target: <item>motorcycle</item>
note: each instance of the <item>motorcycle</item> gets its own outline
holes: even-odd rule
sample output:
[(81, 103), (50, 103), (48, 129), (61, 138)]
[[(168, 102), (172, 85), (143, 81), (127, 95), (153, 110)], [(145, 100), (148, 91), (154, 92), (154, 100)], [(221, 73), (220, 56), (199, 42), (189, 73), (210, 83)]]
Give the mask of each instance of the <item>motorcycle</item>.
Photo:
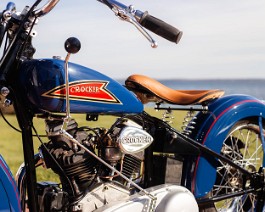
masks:
[[(19, 168), (14, 179), (2, 156), (0, 156), (0, 211), (199, 211), (264, 211), (265, 190), (264, 185), (265, 147), (264, 132), (265, 104), (252, 96), (240, 95), (223, 96), (223, 90), (173, 90), (146, 76), (140, 75), (133, 75), (126, 78), (125, 87), (104, 74), (80, 65), (69, 62), (71, 54), (77, 53), (81, 46), (80, 41), (73, 37), (66, 40), (65, 47), (67, 54), (66, 58), (32, 59), (35, 52), (32, 41), (36, 34), (33, 29), (38, 20), (49, 13), (60, 0), (50, 0), (37, 10), (41, 0), (37, 0), (31, 7), (27, 7), (21, 12), (17, 12), (14, 3), (10, 2), (0, 15), (0, 48), (3, 44), (3, 55), (0, 62), (0, 86), (1, 98), (5, 106), (13, 104), (22, 135), (24, 162)], [(110, 8), (119, 18), (132, 24), (150, 41), (152, 48), (158, 45), (144, 28), (148, 29), (170, 41), (178, 43), (181, 37), (182, 32), (168, 24), (131, 6), (126, 6), (114, 0), (97, 0)], [(80, 127), (70, 113), (86, 114), (86, 121), (97, 121), (100, 115), (112, 115), (118, 118), (109, 128), (84, 126)], [(168, 157), (182, 162), (181, 185), (167, 184), (167, 170), (174, 176), (178, 175), (167, 164)], [(36, 168), (41, 165), (46, 169), (50, 169), (59, 176), (60, 182), (36, 182)], [(169, 122), (175, 110), (187, 110), (182, 131), (174, 129)], [(152, 116), (144, 111), (144, 103), (155, 102), (155, 110), (165, 111), (161, 119)], [(46, 128), (46, 136), (39, 135), (33, 124), (33, 117), (43, 118)], [(41, 143), (38, 153), (34, 153), (33, 136), (37, 137)]]

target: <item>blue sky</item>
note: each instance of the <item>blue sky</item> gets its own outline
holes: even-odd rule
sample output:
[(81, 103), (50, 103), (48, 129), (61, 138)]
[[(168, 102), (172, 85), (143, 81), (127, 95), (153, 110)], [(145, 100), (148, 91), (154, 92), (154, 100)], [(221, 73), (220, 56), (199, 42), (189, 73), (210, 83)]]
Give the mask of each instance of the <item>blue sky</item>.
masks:
[[(167, 79), (238, 78), (265, 78), (265, 0), (224, 0), (220, 1), (206, 0), (144, 0), (126, 0), (122, 1), (125, 5), (133, 4), (135, 8), (144, 11), (148, 10), (150, 14), (159, 18), (175, 26), (183, 31), (183, 37), (179, 44), (169, 42), (151, 33), (160, 46), (153, 50), (147, 40), (130, 24), (120, 21), (108, 8), (95, 0), (62, 0), (52, 12), (40, 20), (36, 29), (38, 35), (34, 40), (34, 44), (37, 49), (36, 58), (46, 58), (55, 55), (66, 56), (63, 46), (66, 39), (71, 36), (76, 36), (81, 40), (82, 48), (79, 53), (71, 57), (71, 61), (92, 68), (114, 78), (124, 78), (135, 73), (147, 75), (151, 77)], [(21, 10), (25, 4), (33, 4), (33, 0), (17, 0), (17, 10)], [(4, 7), (8, 1), (0, 0), (0, 8)]]

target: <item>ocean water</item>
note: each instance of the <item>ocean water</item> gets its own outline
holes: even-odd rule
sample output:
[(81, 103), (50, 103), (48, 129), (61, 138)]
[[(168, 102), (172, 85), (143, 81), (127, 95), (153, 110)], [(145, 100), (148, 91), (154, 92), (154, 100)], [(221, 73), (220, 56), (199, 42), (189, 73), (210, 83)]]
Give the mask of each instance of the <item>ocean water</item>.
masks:
[[(216, 89), (220, 89), (225, 91), (225, 95), (238, 94), (243, 94), (250, 95), (262, 100), (265, 100), (265, 79), (252, 79), (248, 80), (238, 79), (233, 80), (229, 79), (230, 80), (158, 80), (158, 81), (167, 86), (173, 89), (180, 90), (195, 90)], [(124, 80), (117, 80), (122, 84), (124, 84)]]
[(238, 94), (244, 94), (253, 96), (259, 99), (265, 100), (265, 79), (263, 80), (256, 79), (246, 80), (238, 79), (236, 80), (158, 80), (162, 83), (173, 89), (180, 89), (178, 90), (185, 89), (197, 90), (210, 89), (220, 89), (225, 91), (225, 95)]

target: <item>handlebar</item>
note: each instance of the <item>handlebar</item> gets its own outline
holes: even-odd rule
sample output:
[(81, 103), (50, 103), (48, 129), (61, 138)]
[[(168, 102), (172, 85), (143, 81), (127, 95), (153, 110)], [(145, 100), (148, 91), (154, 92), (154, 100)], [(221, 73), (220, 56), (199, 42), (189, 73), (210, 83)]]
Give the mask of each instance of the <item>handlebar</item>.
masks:
[[(32, 15), (34, 15), (36, 19), (37, 18), (43, 16), (50, 12), (57, 4), (60, 0), (50, 0), (43, 6), (40, 9), (36, 10), (35, 9), (37, 6), (42, 0), (36, 0), (36, 2), (32, 5), (33, 6), (29, 9), (28, 5), (21, 13), (16, 14), (14, 17), (20, 21), (25, 18), (25, 22), (26, 21), (29, 21), (27, 19)], [(7, 23), (16, 12), (16, 7), (15, 3), (11, 2), (9, 2), (6, 7), (6, 9), (2, 12), (0, 12), (0, 47), (1, 47), (6, 31)], [(25, 27), (27, 26), (28, 28), (32, 26), (31, 23), (30, 23), (25, 24), (24, 22), (24, 29), (26, 29)], [(22, 23), (20, 29), (22, 29), (23, 28)], [(31, 21), (33, 20), (35, 19), (31, 19)], [(19, 18), (23, 17), (22, 18), (22, 19)]]
[[(133, 5), (127, 6), (115, 0), (97, 0), (100, 2), (108, 6), (115, 14), (117, 16), (122, 20), (132, 23), (150, 42), (152, 47), (157, 47), (157, 43), (148, 33), (143, 27), (168, 40), (175, 43), (178, 43), (182, 35), (182, 32), (176, 28), (165, 22), (148, 14), (148, 12), (143, 12), (139, 10), (135, 10)], [(35, 7), (43, 0), (37, 0), (30, 10), (32, 15), (32, 11), (35, 17), (41, 17), (45, 15), (51, 11), (57, 4), (61, 0), (50, 0), (43, 6), (39, 9), (34, 11)], [(9, 14), (11, 15), (15, 10), (15, 4), (11, 2), (7, 5), (5, 12), (0, 13), (0, 17), (3, 21), (3, 18), (10, 18)], [(4, 33), (5, 33), (5, 24), (0, 25), (0, 46), (1, 46)]]
[(60, 0), (49, 0), (43, 7), (36, 11), (35, 10), (35, 15), (38, 17), (44, 16), (45, 15), (51, 11), (56, 5)]
[(157, 45), (155, 41), (152, 38), (142, 27), (143, 27), (168, 40), (177, 44), (182, 36), (182, 32), (176, 28), (165, 22), (148, 14), (148, 12), (143, 12), (139, 10), (134, 10), (133, 6), (127, 6), (115, 0), (97, 0), (100, 2), (106, 5), (118, 16), (123, 20), (127, 21), (131, 23), (136, 26), (136, 27), (151, 43), (152, 47), (156, 47)]
[(177, 43), (178, 43), (182, 36), (182, 32), (176, 28), (159, 19), (148, 14), (147, 10), (142, 16), (139, 22), (142, 26), (148, 29), (158, 35), (172, 42)]

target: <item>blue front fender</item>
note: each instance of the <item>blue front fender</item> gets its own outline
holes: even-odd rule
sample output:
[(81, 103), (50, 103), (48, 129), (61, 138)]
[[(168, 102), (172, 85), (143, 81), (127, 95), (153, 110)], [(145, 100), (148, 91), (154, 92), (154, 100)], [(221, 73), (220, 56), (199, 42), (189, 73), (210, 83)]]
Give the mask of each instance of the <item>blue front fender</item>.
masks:
[(10, 171), (7, 165), (1, 155), (0, 153), (0, 211), (20, 212), (21, 210), (19, 193), (18, 192), (16, 184)]
[[(255, 98), (250, 96), (240, 95), (234, 95), (221, 98), (217, 100), (209, 106), (209, 113), (205, 114), (200, 112), (197, 116), (197, 125), (195, 129), (196, 135), (191, 136), (199, 142), (218, 153), (220, 154), (223, 143), (234, 124), (241, 120), (246, 119), (252, 117), (256, 117), (257, 121), (265, 119), (265, 104), (261, 101)], [(213, 160), (208, 160), (202, 156), (196, 160), (196, 165), (193, 173), (192, 188), (191, 188), (196, 198), (204, 197), (212, 188), (215, 182), (216, 178), (216, 168)], [(263, 151), (265, 147), (263, 142)]]

